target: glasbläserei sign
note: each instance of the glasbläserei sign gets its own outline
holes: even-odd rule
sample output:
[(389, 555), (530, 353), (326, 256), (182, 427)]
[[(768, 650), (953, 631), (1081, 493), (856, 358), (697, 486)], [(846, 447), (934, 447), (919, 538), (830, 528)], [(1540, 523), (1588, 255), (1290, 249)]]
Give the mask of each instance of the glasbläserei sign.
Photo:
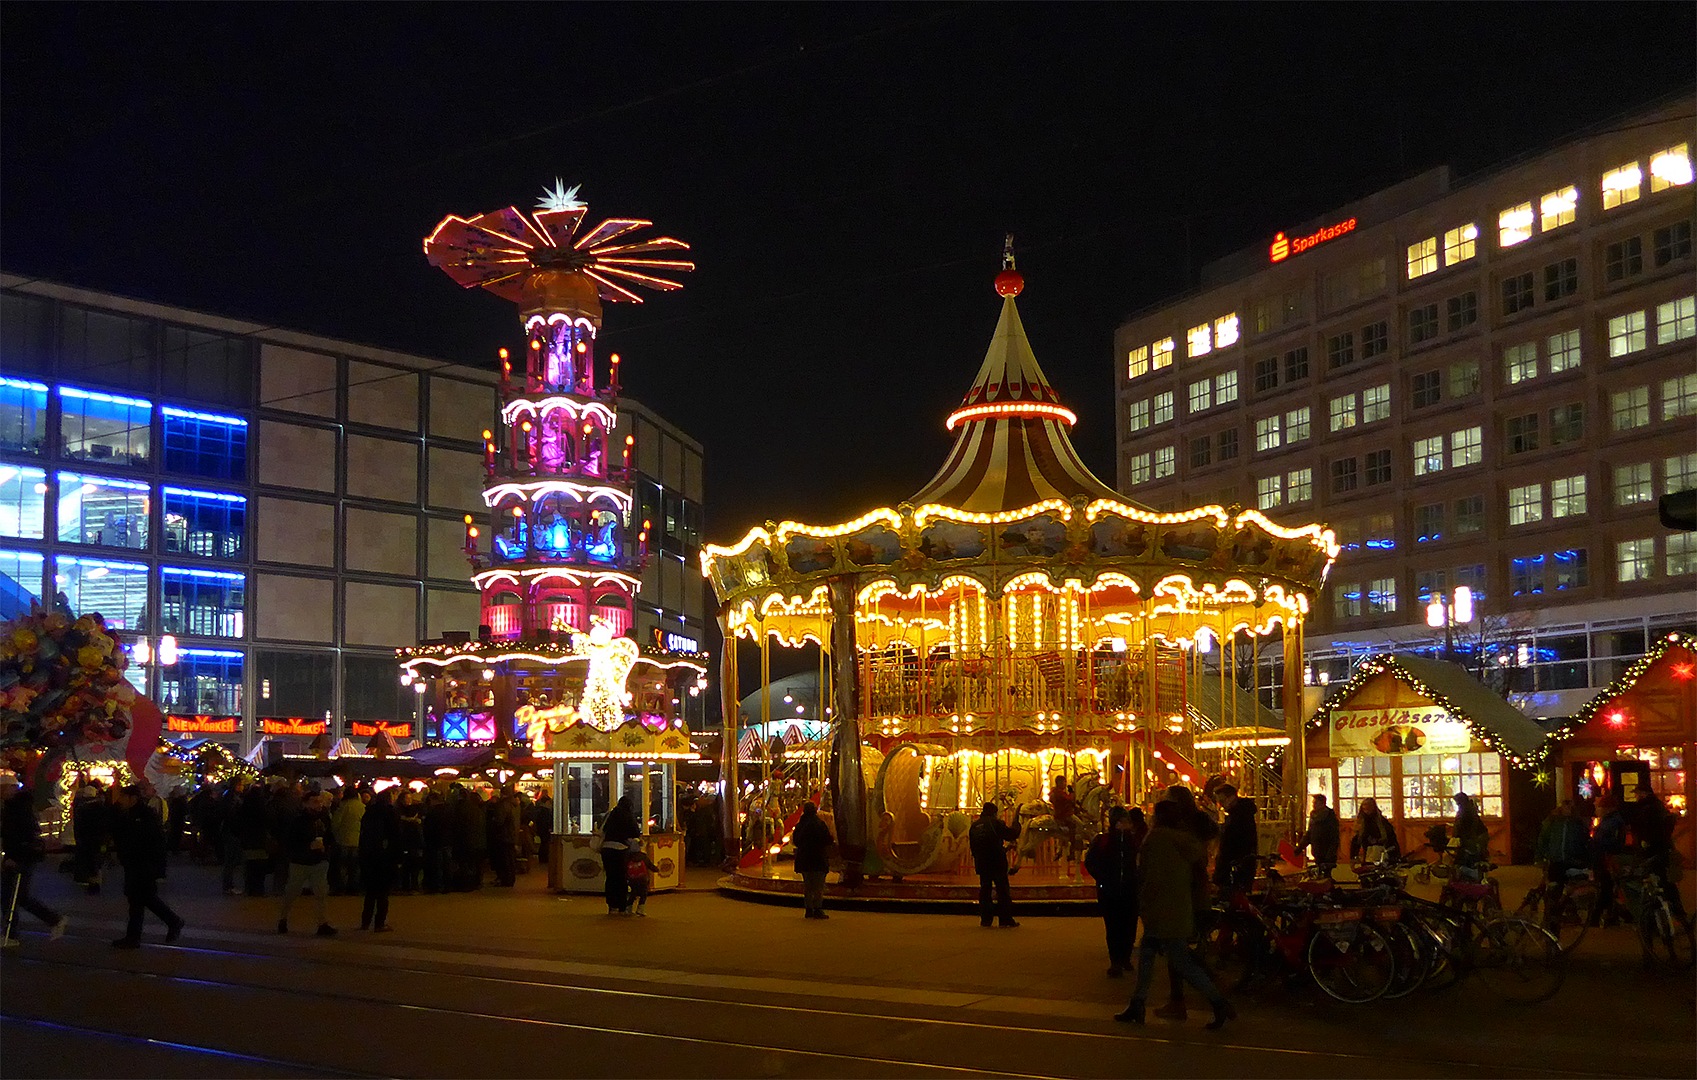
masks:
[(1413, 753), (1461, 753), (1470, 749), (1472, 738), (1468, 727), (1440, 707), (1429, 706), (1417, 708), (1371, 708), (1334, 710), (1330, 716), (1330, 749), (1334, 757), (1391, 756)]

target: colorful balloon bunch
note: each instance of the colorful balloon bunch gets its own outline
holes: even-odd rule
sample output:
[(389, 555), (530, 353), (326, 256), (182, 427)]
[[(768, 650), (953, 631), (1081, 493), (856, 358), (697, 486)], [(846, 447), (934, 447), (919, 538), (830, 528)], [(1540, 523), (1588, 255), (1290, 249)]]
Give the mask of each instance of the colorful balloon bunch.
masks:
[(129, 730), (135, 691), (122, 675), (129, 659), (97, 613), (75, 617), (34, 605), (29, 613), (0, 624), (0, 746), (45, 748), (118, 739)]

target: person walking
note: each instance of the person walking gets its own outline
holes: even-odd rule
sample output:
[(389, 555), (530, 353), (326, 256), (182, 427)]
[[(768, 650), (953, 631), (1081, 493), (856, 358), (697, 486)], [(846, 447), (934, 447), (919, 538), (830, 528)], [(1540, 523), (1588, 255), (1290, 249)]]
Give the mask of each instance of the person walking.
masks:
[(89, 895), (99, 894), (101, 877), (110, 837), (111, 811), (99, 788), (90, 784), (82, 787), (72, 805), (72, 825), (75, 842), (75, 855), (72, 866), (74, 882), (84, 886)]
[(237, 895), (236, 876), (242, 869), (244, 858), (239, 816), (247, 779), (239, 777), (229, 783), (217, 800), (217, 810), (211, 832), (217, 843), (217, 851), (221, 868), (221, 886), (225, 895)]
[[(1176, 806), (1178, 826), (1198, 841), (1205, 869), (1210, 846), (1220, 837), (1220, 827), (1211, 814), (1199, 806), (1194, 791), (1184, 784), (1174, 784), (1167, 789), (1162, 801)], [(1154, 1011), (1158, 1017), (1183, 1021), (1188, 1017), (1184, 994), (1184, 977), (1179, 967), (1170, 961), (1167, 965), (1169, 989), (1168, 1002)], [(1197, 907), (1192, 923), (1200, 928), (1204, 921), (1200, 916), (1205, 913), (1207, 901), (1205, 886), (1195, 890), (1193, 899)], [(1205, 870), (1201, 882), (1206, 883)]]
[(1153, 959), (1161, 953), (1189, 984), (1196, 988), (1213, 1005), (1214, 1017), (1205, 1028), (1217, 1031), (1238, 1014), (1187, 947), (1196, 927), (1197, 893), (1204, 879), (1205, 855), (1203, 846), (1185, 826), (1183, 808), (1174, 801), (1164, 800), (1155, 806), (1155, 824), (1141, 848), (1139, 904), (1144, 933), (1137, 958), (1138, 982), (1127, 1009), (1114, 1017), (1119, 1022), (1144, 1023), (1148, 990), (1153, 979)]
[[(1011, 928), (1020, 925), (1013, 917), (1013, 910), (1006, 845), (1018, 839), (1018, 829), (999, 820), (997, 804), (986, 801), (979, 817), (969, 829), (969, 846), (980, 882), (980, 908), (981, 927), (991, 927), (993, 909), (1000, 927)], [(995, 894), (995, 906), (992, 910), (992, 889)]]
[(332, 887), (335, 891), (348, 894), (361, 893), (360, 880), (361, 850), (360, 845), (360, 823), (372, 797), (371, 789), (362, 785), (358, 790), (351, 787), (344, 789), (342, 798), (332, 813), (332, 827), (335, 846), (332, 867)]
[(30, 884), (36, 867), (45, 856), (45, 846), (40, 835), (39, 822), (33, 803), (33, 793), (24, 787), (15, 772), (0, 773), (0, 868), (3, 886), (0, 890), (0, 903), (5, 903), (0, 915), (3, 947), (18, 946), (16, 920), (19, 909), (27, 912), (49, 927), (52, 940), (62, 937), (68, 925), (66, 917), (35, 898), (31, 893)]
[(1084, 859), (1085, 868), (1096, 882), (1098, 908), (1104, 922), (1106, 944), (1110, 962), (1107, 975), (1117, 979), (1133, 966), (1132, 954), (1138, 919), (1138, 862), (1142, 841), (1147, 830), (1141, 810), (1115, 806), (1110, 812), (1109, 827), (1093, 841)]
[(1226, 820), (1221, 830), (1212, 881), (1227, 895), (1248, 890), (1254, 881), (1257, 856), (1259, 852), (1259, 837), (1256, 821), (1258, 807), (1252, 798), (1240, 796), (1235, 785), (1225, 784), (1217, 787), (1215, 797), (1225, 810)]
[(547, 866), (551, 857), (551, 844), (554, 820), (554, 804), (551, 793), (544, 791), (535, 804), (533, 814), (533, 824), (538, 852), (538, 860), (541, 865)]
[(628, 890), (627, 911), (638, 917), (646, 917), (645, 907), (654, 875), (658, 873), (659, 867), (644, 849), (643, 837), (637, 836), (629, 839), (626, 861), (626, 875)]
[(409, 791), (403, 796), (397, 809), (399, 817), (401, 853), (400, 862), (400, 892), (404, 895), (414, 894), (420, 890), (420, 876), (424, 858), (423, 807), (417, 792)]
[(376, 795), (365, 808), (360, 824), (358, 851), (360, 864), (359, 873), (364, 895), (360, 929), (386, 933), (391, 929), (387, 924), (390, 895), (401, 850), (401, 819), (393, 804), (391, 791), (385, 791)]
[(635, 792), (627, 790), (603, 820), (601, 830), (601, 853), (605, 880), (604, 889), (609, 914), (622, 914), (628, 911), (628, 885), (626, 863), (629, 853), (629, 841), (641, 835), (641, 828), (635, 813)]
[(1400, 847), (1393, 824), (1381, 812), (1375, 799), (1367, 798), (1361, 802), (1355, 829), (1349, 847), (1352, 862), (1364, 861), (1368, 863), (1397, 862), (1400, 858)]
[(234, 826), (241, 851), (244, 869), (244, 894), (249, 897), (263, 897), (267, 890), (266, 878), (274, 862), (272, 847), (278, 842), (271, 830), (272, 810), (271, 806), (272, 794), (264, 785), (254, 784), (243, 790), (236, 805)]
[(517, 799), (511, 792), (502, 793), (490, 806), (488, 823), (490, 864), (498, 887), (513, 887), (516, 883), (520, 836), (520, 818)]
[(1454, 795), (1456, 814), (1452, 829), (1456, 844), (1455, 864), (1462, 868), (1477, 868), (1488, 861), (1489, 831), (1477, 809), (1474, 799), (1466, 793), (1459, 792)]
[(126, 785), (116, 791), (113, 837), (118, 859), (124, 871), (124, 890), (128, 906), (128, 920), (125, 935), (111, 943), (115, 948), (139, 949), (145, 911), (153, 911), (166, 925), (165, 943), (173, 943), (179, 939), (185, 923), (159, 896), (158, 884), (166, 876), (167, 844), (165, 825), (139, 785)]
[(329, 796), (322, 792), (311, 792), (304, 801), (301, 810), (294, 818), (285, 839), (288, 868), (282, 895), (277, 928), (279, 934), (288, 934), (288, 914), (294, 902), (305, 888), (314, 894), (318, 923), (317, 936), (332, 937), (338, 932), (328, 921), (327, 903), (329, 890), (328, 863), (332, 826), (327, 806)]
[(1329, 807), (1327, 795), (1317, 793), (1312, 795), (1312, 804), (1307, 828), (1304, 832), (1299, 850), (1309, 851), (1317, 869), (1329, 877), (1337, 865), (1341, 838), (1339, 820), (1336, 812)]
[(829, 868), (829, 848), (835, 842), (830, 830), (818, 814), (816, 804), (809, 800), (803, 804), (801, 816), (792, 833), (795, 869), (804, 882), (804, 918), (825, 919), (829, 917), (823, 909), (824, 888)]
[(1599, 819), (1592, 838), (1591, 854), (1593, 874), (1597, 885), (1596, 899), (1587, 921), (1590, 927), (1613, 926), (1623, 912), (1616, 898), (1617, 883), (1615, 874), (1619, 858), (1626, 850), (1626, 821), (1619, 794), (1609, 790), (1598, 801)]

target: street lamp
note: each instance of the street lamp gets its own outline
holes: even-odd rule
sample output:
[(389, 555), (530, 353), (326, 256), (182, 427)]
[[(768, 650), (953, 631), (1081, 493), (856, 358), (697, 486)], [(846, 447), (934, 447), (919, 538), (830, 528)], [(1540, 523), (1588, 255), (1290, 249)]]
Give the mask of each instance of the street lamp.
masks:
[(1426, 621), (1428, 626), (1435, 629), (1442, 628), (1445, 634), (1443, 659), (1454, 662), (1454, 627), (1471, 623), (1474, 615), (1472, 590), (1469, 586), (1461, 585), (1454, 588), (1452, 597), (1441, 593), (1434, 594), (1426, 609)]

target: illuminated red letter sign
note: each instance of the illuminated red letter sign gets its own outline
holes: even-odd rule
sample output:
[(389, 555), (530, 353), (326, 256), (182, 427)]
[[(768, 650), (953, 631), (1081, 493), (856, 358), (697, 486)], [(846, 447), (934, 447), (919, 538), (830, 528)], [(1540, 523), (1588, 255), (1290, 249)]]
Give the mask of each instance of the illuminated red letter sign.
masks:
[(1277, 233), (1269, 250), (1270, 262), (1277, 263), (1283, 261), (1292, 255), (1302, 253), (1322, 243), (1344, 235), (1355, 230), (1358, 220), (1353, 217), (1336, 224), (1322, 228), (1311, 234), (1288, 240), (1283, 232)]

